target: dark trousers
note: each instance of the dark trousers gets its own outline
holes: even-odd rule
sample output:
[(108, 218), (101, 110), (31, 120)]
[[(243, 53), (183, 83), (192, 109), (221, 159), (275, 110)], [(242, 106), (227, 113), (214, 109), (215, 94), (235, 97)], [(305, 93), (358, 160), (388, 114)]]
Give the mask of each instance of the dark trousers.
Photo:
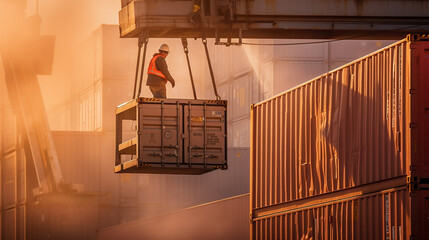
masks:
[(161, 84), (163, 85), (155, 86), (149, 86), (151, 93), (152, 91), (153, 97), (154, 98), (166, 98), (166, 84)]

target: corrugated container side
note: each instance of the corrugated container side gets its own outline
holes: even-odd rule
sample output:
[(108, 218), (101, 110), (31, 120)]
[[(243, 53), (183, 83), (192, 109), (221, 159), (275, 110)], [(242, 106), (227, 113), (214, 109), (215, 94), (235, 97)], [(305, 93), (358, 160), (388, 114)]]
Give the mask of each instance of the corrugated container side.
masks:
[(252, 71), (253, 67), (251, 62), (251, 58), (254, 57), (251, 53), (252, 52), (257, 52), (249, 50), (252, 49), (257, 50), (254, 48), (246, 47), (230, 46), (231, 52), (234, 53), (230, 55), (230, 63), (231, 61), (230, 73), (232, 77), (238, 77), (242, 75)]
[(148, 219), (141, 220), (99, 230), (98, 235), (98, 240), (121, 239), (174, 239), (178, 240), (185, 239), (214, 239), (229, 239), (234, 240), (245, 239), (249, 239), (249, 225), (247, 212), (249, 205), (249, 194), (239, 196), (197, 206), (185, 209)]
[(1, 122), (0, 120), (1, 125), (0, 128), (2, 133), (1, 138), (1, 142), (0, 140), (1, 145), (0, 147), (2, 152), (5, 152), (15, 147), (16, 141), (16, 119), (13, 113), (13, 111), (12, 107), (2, 107), (1, 112)]
[[(407, 228), (413, 221), (420, 232), (412, 232), (420, 236), (429, 236), (419, 234), (427, 234), (427, 225), (424, 225), (428, 220), (410, 218), (409, 197), (409, 193), (405, 186), (400, 188), (392, 189), (364, 195), (354, 198), (347, 198), (334, 202), (324, 202), (308, 208), (301, 209), (297, 209), (272, 215), (268, 217), (254, 220), (252, 230), (253, 239), (405, 239), (410, 239), (411, 230)], [(427, 197), (429, 192), (427, 191), (420, 197), (415, 199), (419, 201), (419, 206), (413, 206), (413, 208), (423, 210), (425, 206), (425, 197)], [(415, 220), (424, 220), (423, 224)], [(426, 212), (426, 218), (429, 216)]]
[(2, 234), (1, 238), (7, 240), (15, 240), (16, 238), (16, 213), (16, 208), (13, 208), (3, 211), (2, 226)]
[(230, 146), (235, 147), (244, 147), (249, 148), (250, 146), (250, 142), (249, 144), (250, 137), (249, 133), (250, 123), (249, 119), (245, 119), (240, 121), (232, 122), (230, 125), (230, 133), (231, 135), (229, 139), (232, 139), (229, 143)]
[(406, 175), (404, 156), (404, 130), (405, 90), (404, 85), (406, 74), (405, 70), (408, 60), (406, 54), (407, 42), (403, 40), (384, 49), (342, 67), (254, 106), (252, 112), (252, 177), (251, 181), (252, 207), (254, 209), (304, 198), (399, 176)]
[[(231, 57), (232, 52), (236, 52), (230, 48), (226, 48), (223, 46), (215, 46), (213, 50), (213, 67), (214, 71), (216, 74), (216, 82), (217, 84), (221, 84), (225, 82), (229, 79), (231, 68)], [(221, 93), (221, 91), (218, 92)]]
[(17, 157), (15, 152), (10, 153), (10, 154), (2, 156), (3, 158), (1, 162), (1, 177), (2, 182), (1, 187), (1, 200), (3, 211), (6, 207), (8, 208), (13, 207), (17, 201), (16, 196), (16, 187), (17, 183), (16, 174), (16, 159)]
[(27, 239), (54, 239), (73, 240), (78, 239), (87, 240), (96, 239), (97, 230), (99, 226), (100, 218), (99, 206), (96, 201), (88, 204), (87, 200), (78, 199), (74, 202), (67, 202), (74, 197), (70, 195), (66, 196), (53, 196), (58, 199), (53, 202), (41, 200), (39, 203), (29, 207), (26, 224), (27, 224)]
[(273, 71), (274, 79), (274, 94), (277, 94), (300, 84), (301, 84), (307, 80), (315, 77), (325, 72), (326, 72), (326, 65), (322, 58), (322, 60), (309, 60), (303, 61), (277, 60), (274, 64), (274, 73)]
[(231, 86), (231, 98), (230, 102), (231, 108), (231, 115), (229, 116), (232, 121), (236, 121), (249, 118), (249, 105), (251, 104), (251, 100), (252, 96), (251, 95), (253, 86), (251, 85), (253, 76), (252, 72), (249, 72), (233, 80)]

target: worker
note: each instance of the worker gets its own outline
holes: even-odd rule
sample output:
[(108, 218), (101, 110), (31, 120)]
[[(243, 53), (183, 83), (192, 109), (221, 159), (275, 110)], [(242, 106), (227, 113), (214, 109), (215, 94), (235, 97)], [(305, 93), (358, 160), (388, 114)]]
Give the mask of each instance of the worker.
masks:
[(149, 86), (150, 90), (152, 93), (154, 98), (166, 98), (166, 85), (169, 80), (173, 88), (175, 87), (175, 81), (169, 72), (165, 58), (167, 57), (170, 51), (168, 44), (162, 44), (159, 49), (159, 52), (154, 54), (149, 64), (148, 72), (148, 76), (146, 85)]
[(192, 12), (190, 16), (190, 22), (195, 25), (200, 26), (202, 25), (201, 7), (201, 0), (194, 0), (193, 3), (193, 8)]

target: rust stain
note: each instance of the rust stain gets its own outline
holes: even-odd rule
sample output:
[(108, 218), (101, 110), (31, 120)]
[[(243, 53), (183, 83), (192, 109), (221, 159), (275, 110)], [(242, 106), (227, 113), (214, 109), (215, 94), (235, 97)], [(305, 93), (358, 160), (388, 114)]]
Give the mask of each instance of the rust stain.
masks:
[(354, 0), (355, 6), (356, 4), (357, 15), (363, 15), (364, 11), (364, 5), (366, 0)]

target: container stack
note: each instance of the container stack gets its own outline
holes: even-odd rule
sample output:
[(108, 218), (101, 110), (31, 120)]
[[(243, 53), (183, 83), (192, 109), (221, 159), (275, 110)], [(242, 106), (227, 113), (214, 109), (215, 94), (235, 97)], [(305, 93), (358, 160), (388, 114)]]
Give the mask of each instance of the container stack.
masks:
[(429, 97), (425, 93), (429, 92), (429, 41), (424, 35), (410, 35), (405, 39), (393, 44), (267, 100), (252, 106), (251, 125), (250, 214), (252, 239), (408, 239), (416, 237), (421, 240), (428, 236), (429, 214), (429, 177), (428, 149), (429, 135)]

